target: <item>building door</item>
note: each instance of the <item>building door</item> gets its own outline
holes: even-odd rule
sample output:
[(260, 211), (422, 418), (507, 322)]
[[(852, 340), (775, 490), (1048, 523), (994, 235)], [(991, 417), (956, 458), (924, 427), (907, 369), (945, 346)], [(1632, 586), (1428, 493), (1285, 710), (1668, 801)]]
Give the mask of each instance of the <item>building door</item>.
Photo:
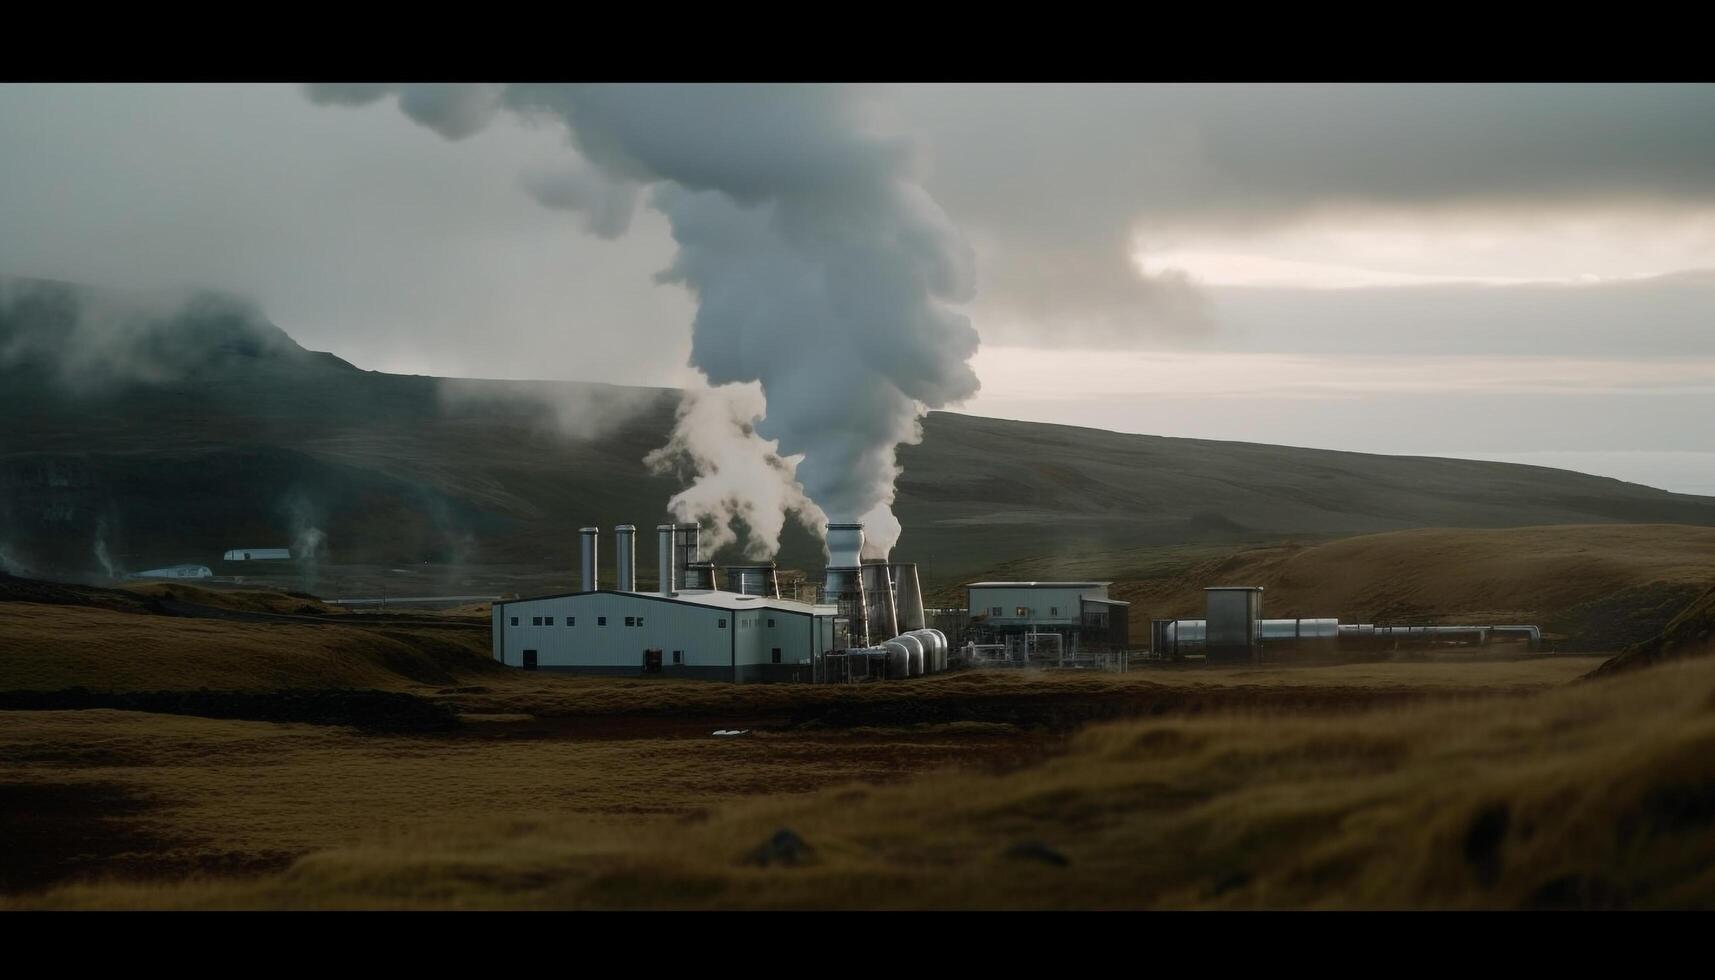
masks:
[(651, 674), (662, 673), (662, 649), (646, 649), (644, 653), (644, 672)]
[(525, 649), (522, 654), (523, 660), (523, 669), (532, 671), (537, 669), (537, 651), (533, 649)]

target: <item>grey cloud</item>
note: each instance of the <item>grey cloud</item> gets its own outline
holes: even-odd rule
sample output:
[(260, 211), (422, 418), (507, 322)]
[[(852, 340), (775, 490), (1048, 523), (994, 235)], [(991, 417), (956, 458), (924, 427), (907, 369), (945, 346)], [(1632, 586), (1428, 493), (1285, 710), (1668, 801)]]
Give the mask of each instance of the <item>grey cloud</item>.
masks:
[[(924, 410), (961, 402), (979, 387), (968, 361), (977, 348), (977, 333), (949, 304), (970, 301), (974, 288), (971, 250), (934, 200), (917, 185), (909, 143), (875, 134), (853, 89), (828, 86), (615, 84), (471, 86), (470, 90), (400, 85), (399, 104), (414, 120), (456, 140), (487, 124), (499, 103), (530, 117), (561, 120), (575, 148), (612, 182), (657, 184), (651, 202), (668, 219), (680, 251), (660, 281), (682, 284), (698, 301), (690, 360), (716, 387), (758, 382), (767, 400), (767, 417), (756, 428), (787, 456), (803, 456), (795, 471), (809, 499), (833, 520), (862, 520), (871, 525), (873, 548), (886, 555), (899, 531), (892, 513), (898, 444), (920, 438), (917, 420)], [(536, 180), (536, 195), (587, 212), (597, 227), (609, 227), (587, 181), (571, 186)]]
[(1580, 357), (1715, 357), (1715, 271), (1700, 271), (1636, 280), (1581, 284), (1441, 285), (1335, 290), (1270, 289), (1228, 287), (1211, 291), (1211, 311), (1224, 324), (1219, 346), (1229, 350), (1339, 354), (1478, 354)]
[(553, 170), (543, 169), (524, 172), (520, 179), (522, 186), (537, 202), (547, 207), (583, 214), (585, 231), (606, 239), (618, 238), (628, 231), (640, 196), (638, 185), (632, 182), (611, 180), (585, 166), (568, 166)]

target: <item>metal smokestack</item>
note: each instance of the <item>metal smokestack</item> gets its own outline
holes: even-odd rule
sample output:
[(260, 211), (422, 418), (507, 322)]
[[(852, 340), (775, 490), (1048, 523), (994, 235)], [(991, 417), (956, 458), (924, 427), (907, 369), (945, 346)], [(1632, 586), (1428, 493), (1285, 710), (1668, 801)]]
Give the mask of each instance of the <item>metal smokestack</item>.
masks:
[(623, 524), (614, 528), (617, 557), (617, 589), (622, 592), (636, 592), (635, 569), (635, 525)]
[(658, 541), (658, 583), (659, 593), (663, 596), (671, 596), (674, 592), (676, 576), (676, 558), (675, 554), (676, 526), (672, 524), (657, 525)]
[(581, 553), (581, 591), (586, 592), (595, 591), (598, 587), (597, 551), (598, 527), (584, 527), (580, 529)]
[(926, 620), (916, 563), (893, 562), (888, 565), (893, 586), (898, 629), (903, 633), (925, 629)]

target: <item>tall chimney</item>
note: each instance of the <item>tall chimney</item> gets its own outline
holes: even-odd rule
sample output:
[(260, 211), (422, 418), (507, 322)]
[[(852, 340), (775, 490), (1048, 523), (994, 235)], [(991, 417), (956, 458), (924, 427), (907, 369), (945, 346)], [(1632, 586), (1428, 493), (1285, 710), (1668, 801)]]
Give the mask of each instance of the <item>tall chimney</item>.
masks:
[(672, 524), (657, 525), (658, 541), (658, 588), (662, 596), (672, 596), (675, 587), (676, 553), (676, 525)]
[(616, 570), (618, 581), (616, 588), (622, 592), (636, 592), (635, 569), (635, 525), (624, 524), (614, 527), (616, 554)]
[(597, 565), (597, 541), (600, 529), (593, 527), (584, 527), (580, 529), (581, 549), (581, 592), (592, 592), (598, 588)]

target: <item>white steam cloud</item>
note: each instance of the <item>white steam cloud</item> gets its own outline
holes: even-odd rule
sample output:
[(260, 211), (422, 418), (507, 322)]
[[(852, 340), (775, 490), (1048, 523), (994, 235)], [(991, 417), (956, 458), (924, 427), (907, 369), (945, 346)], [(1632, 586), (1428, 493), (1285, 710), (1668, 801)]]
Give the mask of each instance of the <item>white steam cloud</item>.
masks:
[(766, 408), (758, 383), (724, 385), (718, 388), (698, 386), (688, 390), (678, 410), (675, 431), (667, 444), (644, 458), (654, 473), (695, 476), (692, 484), (669, 501), (669, 509), (682, 521), (695, 521), (711, 532), (702, 538), (702, 545), (712, 552), (739, 540), (733, 522), (740, 519), (746, 525), (747, 556), (757, 560), (773, 556), (789, 511), (814, 533), (820, 533), (825, 518), (820, 508), (806, 496), (794, 473), (803, 457), (780, 457), (777, 442), (761, 438), (755, 430)]
[[(393, 93), (407, 116), (453, 140), (475, 133), (503, 110), (564, 125), (581, 159), (562, 173), (525, 175), (525, 188), (544, 205), (578, 211), (593, 234), (622, 235), (644, 187), (649, 205), (667, 215), (680, 250), (661, 280), (681, 284), (697, 298), (691, 361), (715, 391), (694, 393), (670, 444), (650, 458), (653, 465), (691, 464), (698, 478), (672, 505), (678, 517), (713, 519), (725, 534), (736, 517), (751, 528), (753, 554), (773, 553), (788, 509), (804, 520), (864, 521), (871, 554), (886, 555), (900, 535), (892, 510), (899, 444), (920, 440), (919, 419), (927, 410), (963, 402), (979, 389), (968, 362), (978, 346), (977, 333), (951, 305), (969, 302), (974, 290), (972, 251), (940, 207), (923, 191), (908, 144), (875, 132), (859, 90), (823, 86), (637, 85), (309, 86), (308, 97), (320, 104), (366, 104)], [(756, 383), (765, 403), (753, 406), (729, 386)]]

